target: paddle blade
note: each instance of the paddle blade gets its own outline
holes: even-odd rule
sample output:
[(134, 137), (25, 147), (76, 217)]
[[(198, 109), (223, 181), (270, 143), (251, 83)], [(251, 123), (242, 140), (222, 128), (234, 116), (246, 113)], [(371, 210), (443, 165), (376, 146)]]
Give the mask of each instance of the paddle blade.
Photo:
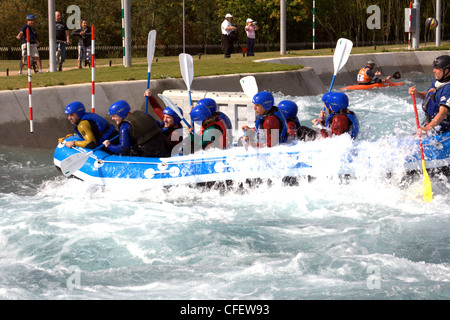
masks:
[(426, 202), (430, 202), (433, 198), (432, 192), (431, 183), (429, 176), (426, 169), (425, 162), (426, 161), (422, 160), (423, 172), (423, 201)]
[(80, 153), (74, 154), (67, 158), (61, 161), (60, 167), (62, 172), (64, 176), (68, 177), (81, 168), (85, 163), (89, 157), (93, 152), (92, 150), (91, 152), (85, 153)]
[(154, 56), (155, 49), (156, 43), (156, 30), (151, 30), (148, 35), (147, 53), (148, 69), (149, 74), (151, 70), (151, 66)]
[(257, 92), (258, 94), (258, 88), (255, 77), (253, 76), (247, 76), (242, 78), (241, 77), (240, 82), (241, 86), (245, 94), (251, 99), (253, 99), (253, 97)]
[(194, 75), (194, 72), (193, 59), (191, 55), (184, 53), (179, 54), (180, 67), (183, 79), (186, 85), (188, 90), (190, 90)]
[(180, 118), (189, 128), (191, 127), (187, 121), (185, 119), (178, 108), (171, 100), (171, 99), (166, 96), (162, 95), (163, 94), (158, 94), (158, 95), (163, 101), (166, 106), (167, 107), (173, 110)]
[(334, 69), (334, 75), (336, 75), (339, 71), (346, 63), (348, 59), (353, 46), (353, 42), (349, 40), (344, 38), (340, 38), (337, 42), (333, 59)]

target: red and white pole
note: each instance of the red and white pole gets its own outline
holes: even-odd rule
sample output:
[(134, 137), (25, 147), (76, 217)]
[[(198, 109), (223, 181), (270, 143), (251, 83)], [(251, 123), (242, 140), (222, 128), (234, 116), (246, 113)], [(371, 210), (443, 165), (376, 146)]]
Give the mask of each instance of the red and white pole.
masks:
[(91, 97), (92, 113), (95, 113), (95, 42), (94, 25), (92, 25), (91, 30), (91, 64), (92, 84), (92, 93)]
[(412, 6), (412, 2), (410, 2), (409, 20), (409, 25), (408, 42), (408, 50), (411, 50), (411, 22)]
[(27, 57), (28, 71), (27, 69), (28, 75), (28, 81), (29, 101), (29, 105), (30, 125), (30, 132), (32, 133), (34, 132), (33, 123), (33, 118), (32, 99), (32, 95), (31, 74), (31, 52), (30, 41), (29, 28), (26, 29), (27, 47)]

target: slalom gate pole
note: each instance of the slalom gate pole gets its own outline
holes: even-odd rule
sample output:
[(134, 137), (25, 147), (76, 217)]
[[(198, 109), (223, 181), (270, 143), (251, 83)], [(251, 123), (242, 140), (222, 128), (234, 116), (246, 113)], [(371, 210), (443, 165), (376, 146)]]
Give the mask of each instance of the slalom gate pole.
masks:
[(312, 46), (313, 51), (315, 48), (315, 1), (313, 1), (313, 29)]
[(28, 27), (26, 31), (27, 47), (27, 58), (28, 68), (27, 72), (28, 76), (28, 81), (29, 101), (29, 105), (30, 125), (30, 132), (32, 133), (34, 132), (33, 123), (33, 119), (32, 98), (32, 93), (31, 72), (31, 55), (30, 57), (31, 51), (29, 30), (29, 29)]
[(122, 25), (122, 46), (123, 62), (124, 67), (126, 63), (125, 48), (125, 31), (124, 6), (124, 2), (125, 1), (121, 0), (121, 7)]
[(94, 25), (92, 25), (91, 30), (91, 67), (92, 87), (91, 104), (92, 106), (92, 113), (95, 113), (95, 42)]
[(412, 3), (410, 0), (410, 4), (409, 19), (409, 24), (408, 41), (408, 50), (411, 50), (411, 21), (412, 7)]

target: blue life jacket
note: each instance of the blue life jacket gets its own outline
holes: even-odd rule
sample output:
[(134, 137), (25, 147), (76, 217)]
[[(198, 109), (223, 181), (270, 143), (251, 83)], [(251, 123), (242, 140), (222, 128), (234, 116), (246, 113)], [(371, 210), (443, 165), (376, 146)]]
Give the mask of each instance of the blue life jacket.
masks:
[[(436, 80), (435, 80), (430, 88), (427, 92), (422, 104), (422, 109), (425, 113), (427, 118), (424, 122), (429, 123), (438, 113), (441, 105), (440, 98), (443, 94), (442, 90), (449, 84), (439, 87), (437, 90), (435, 86)], [(448, 131), (450, 128), (450, 111), (446, 118), (438, 125), (441, 127), (441, 131)]]

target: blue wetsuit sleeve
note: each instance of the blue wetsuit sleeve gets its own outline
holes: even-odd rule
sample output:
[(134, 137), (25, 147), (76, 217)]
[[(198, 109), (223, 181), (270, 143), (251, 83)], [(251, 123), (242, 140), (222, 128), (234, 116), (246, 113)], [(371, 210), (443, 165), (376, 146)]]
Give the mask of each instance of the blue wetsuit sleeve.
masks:
[(114, 153), (121, 154), (123, 154), (127, 152), (130, 148), (131, 142), (130, 144), (129, 125), (128, 123), (125, 123), (120, 127), (119, 132), (119, 144), (115, 145), (114, 144), (110, 144), (107, 148), (109, 150)]

